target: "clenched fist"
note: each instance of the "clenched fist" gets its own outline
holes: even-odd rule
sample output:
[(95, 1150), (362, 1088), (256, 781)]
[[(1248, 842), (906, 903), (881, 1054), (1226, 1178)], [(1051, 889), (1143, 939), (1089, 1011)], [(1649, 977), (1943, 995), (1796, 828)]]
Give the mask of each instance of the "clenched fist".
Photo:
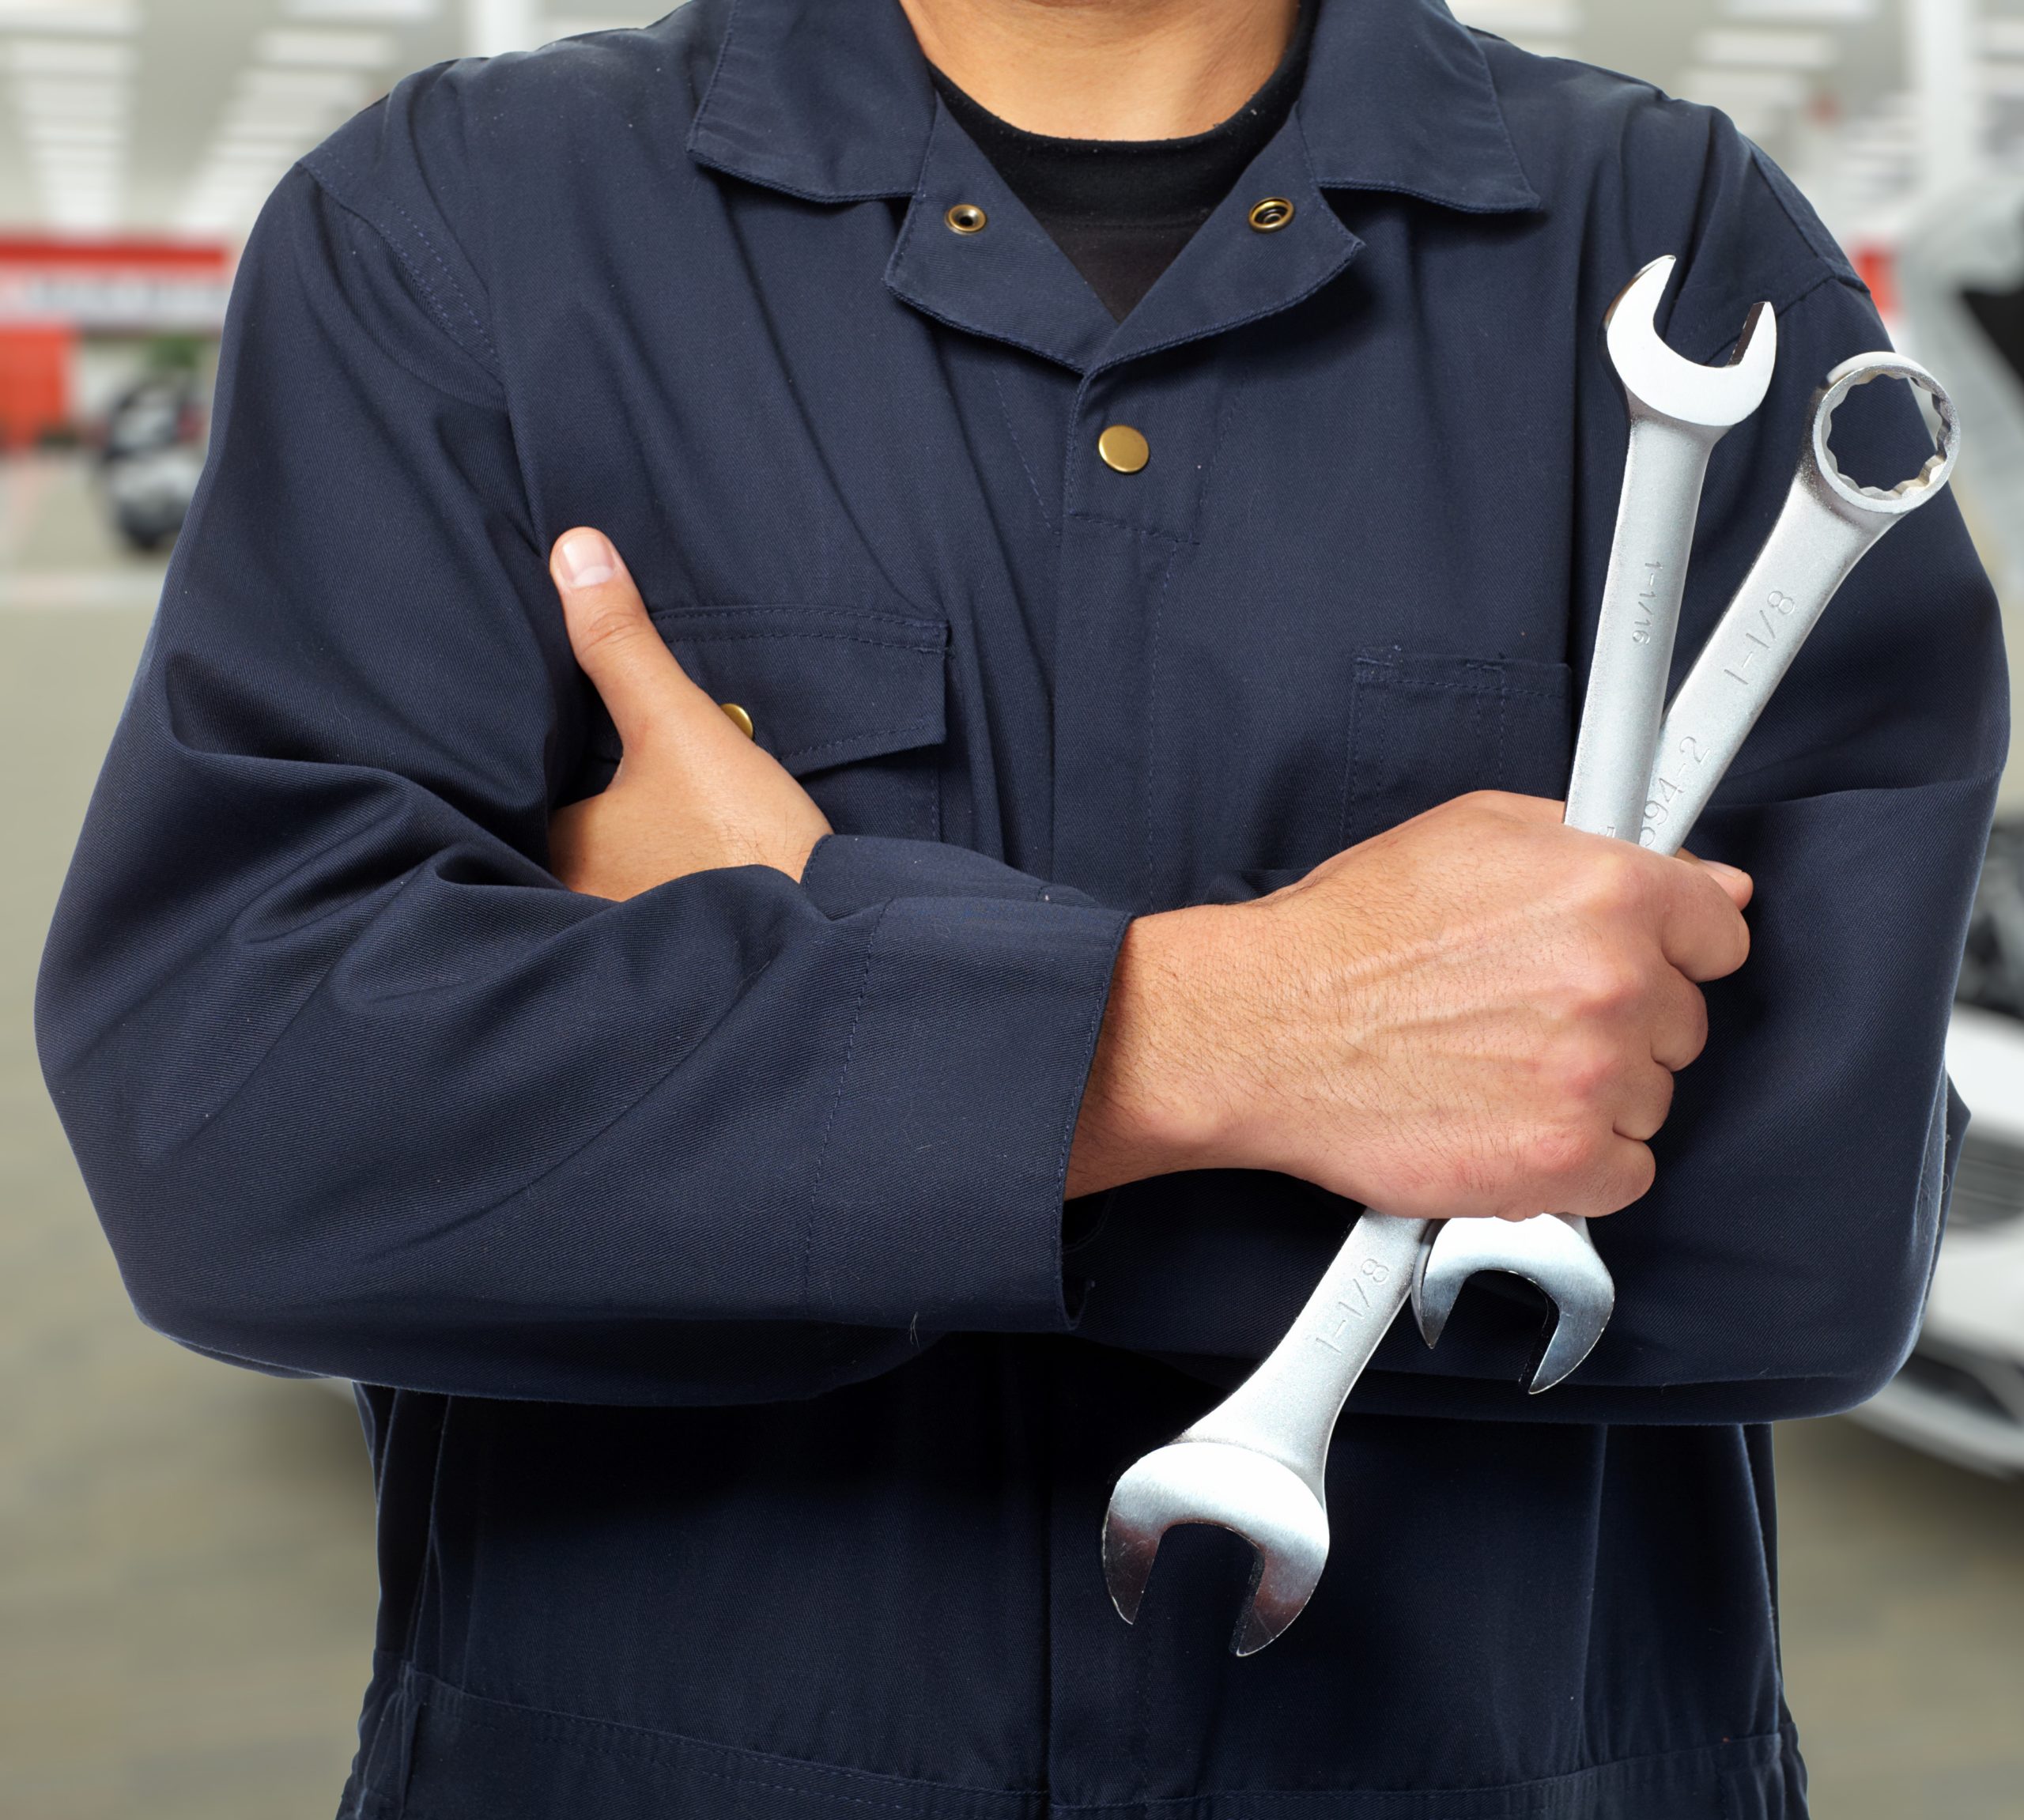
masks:
[(1397, 1215), (1609, 1214), (1640, 1198), (1654, 1177), (1649, 1140), (1670, 1109), (1674, 1074), (1699, 1055), (1707, 1030), (1700, 983), (1733, 972), (1747, 956), (1744, 874), (1566, 829), (1558, 803), (1486, 792), (1454, 800), (1328, 860), (1296, 885), (1249, 905), (1197, 908), (1141, 919), (1128, 933), (1071, 1161), (1071, 1195), (1182, 1166), (1280, 1170)]

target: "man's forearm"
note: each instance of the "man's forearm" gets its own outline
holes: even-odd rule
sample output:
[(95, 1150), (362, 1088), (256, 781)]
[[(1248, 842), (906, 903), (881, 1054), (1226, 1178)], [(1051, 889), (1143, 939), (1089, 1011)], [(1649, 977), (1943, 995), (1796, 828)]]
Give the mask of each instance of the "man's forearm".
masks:
[(1564, 828), (1556, 804), (1487, 795), (1458, 799), (1330, 860), (1296, 885), (1251, 904), (1189, 909), (1139, 919), (1123, 942), (1071, 1152), (1067, 1189), (1071, 1196), (1184, 1169), (1278, 1170), (1401, 1214), (1611, 1213), (1642, 1195), (1652, 1180), (1649, 1140), (1670, 1108), (1672, 1074), (1697, 1055), (1705, 1036), (1705, 1010), (1694, 982), (1731, 972), (1747, 953), (1743, 874), (1659, 856)]
[(1142, 916), (1131, 923), (1121, 945), (1106, 1013), (1079, 1116), (1069, 1165), (1067, 1192), (1071, 1198), (1183, 1169), (1217, 1166), (1225, 1135), (1222, 1111), (1229, 1095), (1216, 1092), (1214, 1068), (1204, 1070), (1195, 1033), (1209, 1026), (1219, 990), (1227, 990), (1223, 952), (1229, 940), (1242, 935), (1230, 923), (1240, 913), (1219, 906)]

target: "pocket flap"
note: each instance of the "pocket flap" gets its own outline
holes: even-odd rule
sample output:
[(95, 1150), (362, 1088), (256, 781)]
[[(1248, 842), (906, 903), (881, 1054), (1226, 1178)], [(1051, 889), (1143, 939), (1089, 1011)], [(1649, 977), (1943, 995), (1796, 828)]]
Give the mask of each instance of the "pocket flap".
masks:
[(1572, 754), (1571, 674), (1565, 664), (1520, 659), (1480, 659), (1384, 650), (1358, 655), (1351, 709), (1344, 844), (1353, 844), (1471, 790), (1495, 789), (1542, 797), (1563, 794)]
[(654, 623), (689, 676), (720, 702), (737, 703), (751, 716), (755, 739), (795, 775), (942, 742), (945, 735), (946, 622), (869, 610), (821, 606), (770, 605), (668, 609), (652, 613)]

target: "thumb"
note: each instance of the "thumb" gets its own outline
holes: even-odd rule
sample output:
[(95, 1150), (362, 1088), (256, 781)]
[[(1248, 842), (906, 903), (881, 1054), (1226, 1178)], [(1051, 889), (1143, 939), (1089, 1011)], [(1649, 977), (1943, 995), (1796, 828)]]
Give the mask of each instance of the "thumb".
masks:
[(550, 572), (559, 592), (572, 651), (610, 713), (622, 744), (629, 751), (671, 712), (693, 709), (702, 693), (686, 675), (651, 623), (629, 572), (611, 542), (595, 529), (580, 527), (563, 534), (551, 552)]
[(1683, 850), (1677, 856), (1705, 873), (1723, 889), (1739, 911), (1746, 908), (1754, 896), (1754, 882), (1749, 873), (1722, 862), (1707, 859)]

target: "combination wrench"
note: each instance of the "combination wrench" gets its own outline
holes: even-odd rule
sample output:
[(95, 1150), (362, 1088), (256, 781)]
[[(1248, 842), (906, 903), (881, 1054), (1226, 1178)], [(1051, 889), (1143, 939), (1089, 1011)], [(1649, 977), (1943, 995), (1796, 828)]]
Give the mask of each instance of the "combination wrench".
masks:
[[(1625, 396), (1629, 425), (1626, 460), (1563, 819), (1576, 829), (1628, 840), (1639, 837), (1706, 469), (1715, 445), (1762, 405), (1774, 370), (1777, 342), (1776, 314), (1762, 302), (1749, 313), (1727, 366), (1709, 368), (1684, 361), (1658, 335), (1655, 316), (1677, 264), (1669, 255), (1645, 265), (1612, 304), (1606, 317), (1605, 348)], [(1427, 1343), (1436, 1343), (1463, 1282), (1475, 1274), (1500, 1271), (1535, 1282), (1575, 1284), (1584, 1319), (1557, 1318), (1528, 1380), (1535, 1394), (1553, 1388), (1577, 1369), (1598, 1340), (1614, 1308), (1614, 1284), (1582, 1218), (1557, 1213), (1481, 1231), (1479, 1221), (1448, 1221), (1433, 1234), (1414, 1287), (1414, 1312)]]
[[(1667, 709), (1638, 815), (1640, 844), (1665, 854), (1678, 851), (1802, 644), (1847, 576), (1884, 534), (1946, 486), (1958, 450), (1956, 409), (1945, 391), (1923, 367), (1901, 355), (1875, 353), (1859, 356), (1834, 368), (1814, 398), (1808, 442), (1780, 516), (1758, 557)], [(1890, 490), (1860, 487), (1843, 475), (1828, 445), (1834, 411), (1853, 388), (1884, 378), (1901, 379), (1929, 396), (1940, 423), (1938, 447), (1916, 475)], [(1486, 1244), (1468, 1229), (1482, 1222), (1447, 1221), (1424, 1252), (1414, 1290), (1414, 1312), (1426, 1343), (1437, 1343), (1467, 1280), (1483, 1270), (1507, 1270), (1508, 1237)], [(1516, 1223), (1519, 1236), (1546, 1223), (1565, 1228), (1578, 1223), (1558, 1214)]]
[[(1106, 1512), (1102, 1546), (1107, 1587), (1121, 1617), (1135, 1622), (1161, 1537), (1176, 1524), (1206, 1523), (1230, 1529), (1251, 1543), (1258, 1558), (1231, 1647), (1248, 1656), (1271, 1643), (1305, 1607), (1327, 1560), (1329, 1541), (1324, 1478), (1329, 1443), (1346, 1399), (1429, 1260), (1422, 1241), (1428, 1222), (1365, 1212), (1281, 1343), (1237, 1390), (1172, 1443), (1142, 1457), (1120, 1478)], [(1849, 572), (1881, 537), (1945, 488), (1958, 452), (1958, 420), (1943, 387), (1915, 362), (1892, 353), (1861, 355), (1836, 368), (1814, 401), (1810, 435), (1786, 504), (1771, 535), (1663, 718), (1639, 837), (1657, 851), (1675, 852), (1684, 841), (1804, 640)], [(1890, 490), (1860, 486), (1842, 475), (1827, 445), (1834, 410), (1854, 387), (1887, 376), (1906, 380), (1931, 398), (1939, 422), (1937, 449), (1914, 477)], [(1448, 1278), (1422, 1279), (1423, 1297), (1444, 1291)], [(1448, 1226), (1486, 1227), (1506, 1222), (1456, 1221)]]

